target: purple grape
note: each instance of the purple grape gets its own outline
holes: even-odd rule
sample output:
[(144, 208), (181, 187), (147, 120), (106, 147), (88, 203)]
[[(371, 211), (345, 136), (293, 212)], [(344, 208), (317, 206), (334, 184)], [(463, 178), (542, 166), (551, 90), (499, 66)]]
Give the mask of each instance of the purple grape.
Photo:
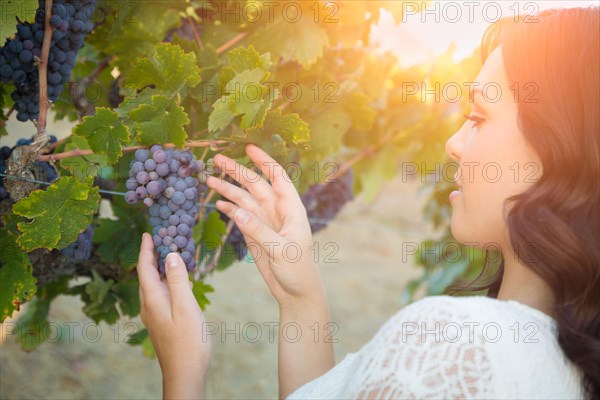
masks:
[(135, 192), (138, 198), (141, 199), (145, 198), (147, 195), (147, 191), (145, 187), (141, 186), (137, 188)]
[(151, 198), (148, 197), (143, 200), (143, 204), (148, 207), (150, 207), (152, 206), (154, 202), (152, 198)]
[(161, 225), (162, 221), (162, 219), (158, 217), (151, 217), (150, 216), (149, 221), (152, 226), (157, 226)]
[(164, 163), (158, 163), (155, 170), (158, 175), (162, 177), (167, 176), (169, 173), (170, 172), (168, 164)]
[(138, 202), (138, 198), (135, 191), (128, 191), (125, 195), (125, 201), (130, 204), (134, 204)]
[(166, 154), (164, 150), (160, 149), (157, 149), (153, 154), (153, 158), (156, 163), (164, 163), (166, 160)]
[(160, 236), (156, 235), (153, 236), (153, 241), (155, 248), (157, 248), (162, 245), (163, 241), (163, 240)]
[(163, 245), (164, 246), (160, 246), (158, 249), (159, 256), (163, 259), (169, 254), (169, 249), (168, 247)]
[(183, 214), (185, 215), (180, 216), (180, 224), (184, 224), (190, 226), (194, 225), (195, 221), (193, 217), (187, 214)]
[(175, 226), (171, 225), (167, 228), (167, 234), (173, 238), (177, 236), (177, 228)]
[(162, 238), (162, 244), (166, 246), (170, 246), (173, 242), (173, 237), (169, 236), (164, 236), (166, 237)]
[(160, 226), (158, 233), (158, 235), (162, 238), (166, 237), (168, 235), (167, 230), (167, 228), (161, 227)]
[(154, 171), (150, 171), (152, 172), (149, 172), (149, 177), (151, 181), (157, 181), (159, 179), (159, 175)]
[(177, 252), (178, 248), (176, 244), (174, 243), (173, 243), (169, 245), (169, 250), (172, 252)]
[(168, 221), (170, 225), (177, 226), (180, 222), (179, 223), (180, 219), (179, 216), (178, 216), (174, 214), (169, 217)]
[(188, 251), (184, 251), (181, 253), (181, 257), (186, 264), (187, 264), (192, 261), (192, 254)]
[(191, 235), (191, 230), (189, 226), (184, 224), (181, 224), (177, 226), (177, 232), (178, 234), (184, 236), (188, 236), (190, 233)]
[(129, 178), (126, 182), (126, 187), (128, 190), (132, 190), (135, 191), (139, 185), (136, 179), (134, 178)]
[(189, 200), (194, 200), (197, 198), (198, 192), (197, 194), (197, 189), (194, 187), (188, 187), (190, 188), (185, 189), (184, 194), (186, 199)]
[(135, 177), (139, 172), (144, 171), (144, 164), (140, 162), (136, 161), (137, 162), (133, 162), (130, 168), (130, 174), (129, 172), (130, 177)]
[(170, 186), (166, 188), (164, 192), (164, 196), (168, 199), (171, 199), (173, 194), (175, 193), (175, 188), (174, 188), (171, 186)]
[(144, 166), (147, 171), (154, 171), (156, 167), (157, 163), (152, 159), (148, 159), (144, 162)]
[(185, 236), (179, 235), (174, 238), (174, 244), (178, 246), (176, 247), (183, 249), (188, 244), (188, 240)]
[(135, 151), (135, 159), (141, 162), (145, 162), (149, 157), (149, 151), (146, 149), (139, 149)]
[(159, 182), (157, 181), (152, 181), (147, 184), (146, 189), (148, 194), (155, 197), (161, 194), (161, 186)]
[(155, 216), (155, 217), (159, 216), (159, 210), (160, 206), (158, 204), (154, 204), (150, 207), (149, 212), (150, 216)]
[(178, 191), (176, 187), (176, 192), (172, 194), (171, 201), (174, 203), (179, 206), (183, 205), (186, 200), (186, 198), (183, 192), (182, 191)]
[(172, 213), (168, 206), (161, 206), (159, 210), (159, 215), (161, 219), (167, 220)]
[(162, 149), (161, 145), (157, 144), (153, 145), (152, 145), (150, 149), (150, 153), (154, 154), (155, 151), (160, 150)]
[(136, 179), (139, 184), (144, 185), (149, 182), (149, 174), (145, 171), (141, 171), (137, 173), (136, 178)]

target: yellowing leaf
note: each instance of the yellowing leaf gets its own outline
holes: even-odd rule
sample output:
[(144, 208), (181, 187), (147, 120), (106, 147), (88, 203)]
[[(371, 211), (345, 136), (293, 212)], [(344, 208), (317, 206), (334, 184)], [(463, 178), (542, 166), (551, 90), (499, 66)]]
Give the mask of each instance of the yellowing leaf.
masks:
[(0, 269), (0, 322), (11, 316), (20, 304), (30, 300), (36, 292), (36, 280), (32, 275), (32, 267), (28, 255), (20, 250), (16, 243), (16, 237), (8, 231), (8, 229), (1, 230), (0, 247), (0, 259), (2, 266)]
[(0, 19), (0, 43), (4, 44), (5, 39), (14, 35), (17, 31), (16, 27), (17, 25), (16, 16), (22, 21), (33, 22), (36, 10), (38, 7), (38, 0), (0, 0), (0, 12), (2, 16)]
[(154, 95), (151, 104), (143, 104), (138, 108), (130, 113), (130, 118), (137, 123), (138, 137), (140, 143), (149, 145), (157, 143), (173, 143), (179, 147), (183, 147), (187, 135), (183, 127), (190, 122), (183, 108), (177, 105), (174, 100), (161, 95)]
[(231, 50), (226, 54), (231, 68), (237, 73), (239, 73), (245, 70), (251, 70), (257, 68), (267, 70), (271, 67), (272, 63), (270, 59), (270, 53), (259, 54), (254, 47), (251, 45), (246, 48), (241, 46)]
[(17, 225), (21, 234), (16, 241), (25, 252), (41, 248), (51, 249), (55, 248), (62, 249), (75, 241), (78, 234), (88, 226), (98, 209), (100, 198), (97, 187), (92, 186), (93, 178), (78, 179), (71, 177), (62, 177), (51, 185), (45, 190), (36, 190), (27, 197), (22, 199), (13, 206), (13, 213), (31, 219), (29, 223), (22, 222)]
[(130, 140), (129, 130), (126, 125), (122, 124), (116, 112), (106, 108), (96, 108), (96, 115), (84, 117), (82, 123), (75, 128), (75, 134), (86, 137), (91, 148), (95, 153), (106, 154), (110, 163), (114, 163), (122, 154), (122, 145), (126, 143)]

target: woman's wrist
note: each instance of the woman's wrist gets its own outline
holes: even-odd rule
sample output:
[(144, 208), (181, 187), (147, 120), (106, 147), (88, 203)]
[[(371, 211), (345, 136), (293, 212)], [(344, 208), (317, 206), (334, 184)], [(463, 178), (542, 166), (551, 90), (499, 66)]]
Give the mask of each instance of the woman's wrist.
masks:
[(183, 367), (176, 369), (163, 369), (162, 373), (163, 379), (163, 399), (205, 399), (205, 385), (208, 368), (200, 366), (191, 366), (189, 367)]

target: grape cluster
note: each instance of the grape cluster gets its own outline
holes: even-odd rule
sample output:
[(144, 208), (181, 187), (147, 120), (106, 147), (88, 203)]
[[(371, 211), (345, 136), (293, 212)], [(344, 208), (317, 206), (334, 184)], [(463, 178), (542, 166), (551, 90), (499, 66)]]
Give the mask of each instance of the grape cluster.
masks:
[(136, 151), (135, 158), (130, 167), (129, 178), (126, 182), (127, 192), (124, 199), (131, 204), (142, 202), (149, 208), (150, 223), (153, 227), (153, 241), (159, 255), (158, 267), (161, 273), (165, 273), (165, 258), (171, 252), (179, 252), (189, 272), (195, 268), (195, 243), (192, 237), (192, 229), (196, 222), (196, 215), (198, 211), (198, 196), (207, 189), (206, 185), (200, 183), (193, 175), (204, 174), (204, 163), (200, 160), (196, 161), (191, 152), (168, 149), (164, 149), (159, 145), (153, 145), (150, 150), (142, 149)]
[(94, 233), (93, 225), (89, 225), (84, 232), (79, 233), (75, 242), (71, 244), (67, 247), (61, 250), (61, 254), (66, 257), (73, 261), (81, 261), (89, 259), (93, 248), (91, 240)]
[[(19, 121), (37, 120), (39, 111), (39, 75), (35, 59), (40, 57), (44, 35), (45, 13), (45, 0), (40, 0), (34, 23), (17, 21), (17, 31), (15, 37), (7, 39), (4, 46), (0, 48), (0, 82), (5, 83), (14, 82), (15, 90), (11, 93)], [(90, 18), (94, 12), (96, 0), (55, 0), (52, 9), (52, 15), (50, 19), (50, 25), (54, 28), (48, 60), (47, 79), (47, 92), (49, 100), (54, 101), (60, 96), (64, 88), (63, 84), (69, 81), (72, 68), (74, 67), (77, 52), (84, 44), (84, 37), (94, 29)]]
[(323, 184), (312, 185), (306, 192), (301, 195), (301, 199), (306, 209), (312, 232), (314, 233), (326, 227), (328, 222), (332, 220), (341, 210), (347, 202), (351, 201), (354, 197), (352, 188), (353, 184), (353, 176), (351, 169), (341, 177), (333, 181)]
[[(35, 137), (28, 139), (19, 139), (14, 147), (2, 146), (0, 149), (0, 174), (6, 174), (6, 160), (8, 160), (11, 155), (12, 151), (15, 147), (23, 146), (32, 144), (35, 138)], [(38, 179), (45, 182), (51, 182), (58, 178), (56, 170), (47, 162), (42, 162), (34, 161), (35, 171), (39, 173)], [(0, 175), (0, 202), (8, 197), (8, 193), (4, 185), (4, 177)], [(53, 135), (49, 135), (49, 143), (51, 144), (55, 143), (58, 139)]]

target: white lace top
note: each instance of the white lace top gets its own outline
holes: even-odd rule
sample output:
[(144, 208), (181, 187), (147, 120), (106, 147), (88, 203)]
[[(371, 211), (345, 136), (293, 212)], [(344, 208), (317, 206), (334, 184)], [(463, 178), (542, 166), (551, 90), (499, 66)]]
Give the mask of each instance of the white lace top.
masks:
[(426, 297), (403, 308), (384, 324), (372, 339), (356, 353), (351, 353), (327, 373), (297, 389), (286, 399), (454, 399), (458, 398), (481, 399), (580, 399), (584, 397), (581, 371), (567, 359), (557, 342), (556, 322), (549, 316), (536, 309), (512, 300), (506, 301), (480, 296), (454, 297), (442, 295)]

